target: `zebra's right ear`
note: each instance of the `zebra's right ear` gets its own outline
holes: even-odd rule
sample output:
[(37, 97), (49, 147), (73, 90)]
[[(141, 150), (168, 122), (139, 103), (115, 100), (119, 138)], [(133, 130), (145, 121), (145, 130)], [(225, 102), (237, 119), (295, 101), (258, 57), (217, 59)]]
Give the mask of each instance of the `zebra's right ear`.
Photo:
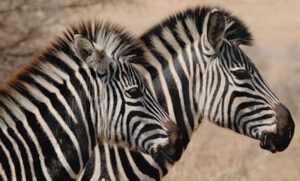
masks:
[(219, 48), (223, 42), (223, 39), (225, 31), (225, 19), (221, 12), (220, 13), (217, 9), (213, 9), (210, 14), (206, 17), (205, 22), (203, 28), (202, 44), (203, 52), (208, 55), (212, 55), (216, 54), (217, 51), (218, 53)]

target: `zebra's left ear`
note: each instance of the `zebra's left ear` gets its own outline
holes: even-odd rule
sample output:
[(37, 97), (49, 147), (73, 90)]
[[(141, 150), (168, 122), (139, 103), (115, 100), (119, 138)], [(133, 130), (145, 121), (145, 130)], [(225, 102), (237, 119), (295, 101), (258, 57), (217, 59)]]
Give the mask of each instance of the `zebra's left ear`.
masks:
[(105, 73), (108, 68), (110, 62), (111, 62), (104, 50), (99, 50), (101, 51), (96, 50), (96, 49), (91, 41), (83, 36), (78, 34), (77, 33), (74, 37), (74, 45), (76, 52), (81, 59), (87, 63), (89, 67), (94, 69), (100, 72), (101, 73)]
[(210, 14), (206, 17), (205, 22), (203, 28), (203, 33), (201, 41), (202, 41), (202, 46), (203, 52), (207, 55), (213, 55), (217, 53), (219, 49), (219, 48), (223, 42), (223, 39), (225, 31), (225, 19), (221, 12), (216, 9), (213, 9)]
[(90, 40), (79, 34), (75, 34), (77, 35), (74, 35), (74, 46), (76, 51), (78, 55), (81, 59), (85, 60), (90, 56), (91, 56), (95, 49), (94, 48), (93, 44)]

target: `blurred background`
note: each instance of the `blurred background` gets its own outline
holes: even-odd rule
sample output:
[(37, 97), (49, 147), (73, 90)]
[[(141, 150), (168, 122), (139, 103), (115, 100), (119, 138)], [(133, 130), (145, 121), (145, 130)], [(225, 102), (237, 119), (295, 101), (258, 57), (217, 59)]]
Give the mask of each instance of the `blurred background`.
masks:
[(154, 0), (87, 0), (83, 1), (77, 0), (0, 0), (0, 84), (8, 78), (31, 57), (40, 52), (58, 35), (67, 27), (82, 20), (91, 19), (98, 19), (109, 20), (125, 27), (135, 35), (139, 36), (153, 25), (164, 19), (169, 15), (189, 7), (207, 5), (225, 8), (244, 21), (252, 33), (255, 40), (252, 47), (242, 47), (246, 53), (252, 60), (260, 71), (264, 78), (280, 99), (290, 110), (296, 124), (295, 135), (288, 149), (281, 153), (272, 154), (260, 148), (258, 141), (237, 134), (229, 130), (221, 128), (205, 121), (200, 125), (182, 158), (168, 174), (165, 180), (214, 180), (234, 180), (238, 181), (249, 180), (261, 181), (270, 180), (300, 180), (300, 85), (300, 0), (287, 0), (283, 1), (273, 0)]

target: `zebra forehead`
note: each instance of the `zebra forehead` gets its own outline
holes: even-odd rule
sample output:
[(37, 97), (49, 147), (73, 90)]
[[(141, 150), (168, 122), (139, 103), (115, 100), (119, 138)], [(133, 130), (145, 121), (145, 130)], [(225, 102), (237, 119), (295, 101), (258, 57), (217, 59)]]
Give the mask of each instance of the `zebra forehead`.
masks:
[[(192, 42), (198, 39), (201, 35), (203, 30), (204, 20), (207, 15), (211, 12), (217, 9), (224, 17), (226, 25), (226, 30), (224, 36), (224, 38), (233, 43), (247, 45), (251, 45), (252, 41), (252, 36), (245, 24), (239, 19), (227, 11), (221, 8), (211, 7), (197, 7), (193, 8), (190, 8), (184, 11), (182, 11), (170, 16), (157, 25), (154, 26), (147, 31), (140, 37), (147, 46), (151, 46), (151, 39), (155, 36), (163, 39), (168, 37), (164, 37), (163, 32), (170, 30), (175, 37), (176, 37), (182, 48), (189, 42), (185, 41), (188, 41)], [(187, 38), (182, 38), (184, 32), (187, 36)], [(181, 30), (179, 30), (178, 27), (180, 25), (184, 28)]]

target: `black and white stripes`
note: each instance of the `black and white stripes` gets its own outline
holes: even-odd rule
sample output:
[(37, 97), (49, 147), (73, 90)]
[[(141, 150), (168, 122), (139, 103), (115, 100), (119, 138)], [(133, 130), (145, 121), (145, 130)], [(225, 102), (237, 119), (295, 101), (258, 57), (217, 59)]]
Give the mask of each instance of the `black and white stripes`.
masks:
[[(292, 138), (294, 130), (294, 123), (288, 110), (280, 103), (278, 99), (265, 83), (254, 65), (238, 45), (250, 45), (252, 38), (244, 24), (237, 18), (225, 11), (214, 8), (199, 8), (189, 9), (170, 17), (141, 36), (141, 39), (146, 47), (146, 55), (149, 61), (133, 62), (136, 68), (145, 76), (151, 90), (160, 104), (170, 116), (175, 120), (182, 134), (181, 146), (176, 147), (177, 155), (180, 155), (189, 142), (193, 132), (197, 128), (203, 117), (219, 125), (259, 140), (262, 148), (275, 152), (284, 150), (289, 144)], [(83, 179), (92, 178), (110, 180), (159, 180), (165, 175), (172, 164), (163, 162), (144, 154), (138, 154), (121, 148), (117, 149), (116, 144), (112, 150), (99, 145), (97, 152), (98, 158), (89, 162), (83, 174)]]
[(155, 158), (165, 159), (165, 156), (172, 158), (174, 153), (172, 145), (176, 143), (178, 135), (178, 130), (152, 96), (143, 78), (128, 62), (143, 59), (143, 52), (139, 44), (135, 41), (125, 32), (107, 23), (103, 24), (98, 22), (93, 23), (89, 22), (70, 29), (39, 57), (32, 61), (10, 81), (0, 89), (0, 180), (76, 180), (92, 155), (95, 146), (107, 142), (129, 147), (133, 150), (150, 154)]

